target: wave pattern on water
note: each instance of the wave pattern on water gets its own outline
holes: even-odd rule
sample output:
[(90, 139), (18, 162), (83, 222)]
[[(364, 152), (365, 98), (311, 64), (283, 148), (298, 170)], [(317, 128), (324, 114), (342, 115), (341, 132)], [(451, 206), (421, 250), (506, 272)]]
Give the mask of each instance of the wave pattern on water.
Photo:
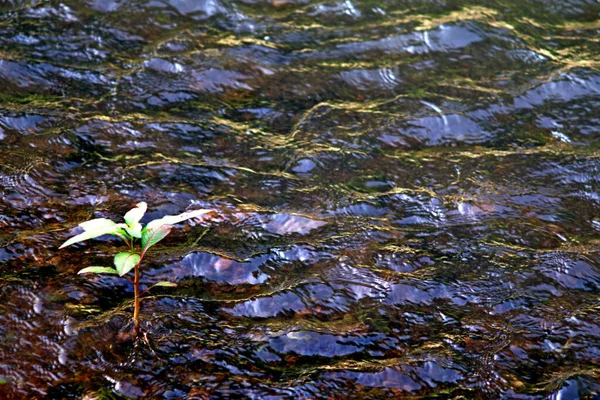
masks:
[[(96, 398), (115, 395), (136, 398), (284, 398), (305, 399), (415, 397), (466, 398), (583, 398), (600, 394), (600, 329), (599, 186), (600, 80), (599, 3), (592, 1), (401, 1), (207, 0), (6, 1), (0, 7), (0, 398)], [(82, 265), (106, 263), (119, 244), (107, 238), (57, 251), (79, 222), (95, 217), (117, 218), (141, 199), (151, 204), (145, 221), (192, 208), (213, 208), (220, 216), (179, 229), (151, 251), (152, 261), (145, 266), (148, 281), (175, 279), (180, 287), (161, 291), (143, 301), (144, 340), (132, 341), (128, 334), (132, 287), (112, 276), (76, 276)]]

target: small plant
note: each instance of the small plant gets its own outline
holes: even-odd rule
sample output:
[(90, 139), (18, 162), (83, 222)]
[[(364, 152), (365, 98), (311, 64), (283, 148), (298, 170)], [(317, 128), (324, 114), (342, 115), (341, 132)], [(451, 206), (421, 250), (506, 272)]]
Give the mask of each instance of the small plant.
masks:
[[(196, 218), (212, 211), (203, 209), (186, 212), (175, 216), (167, 216), (151, 221), (144, 227), (139, 223), (148, 208), (146, 202), (141, 202), (123, 216), (126, 223), (117, 223), (105, 218), (94, 219), (78, 224), (85, 231), (71, 238), (61, 245), (60, 249), (79, 242), (105, 235), (112, 235), (120, 237), (129, 247), (128, 251), (117, 253), (114, 257), (114, 267), (92, 266), (80, 270), (77, 274), (96, 273), (102, 273), (115, 274), (126, 278), (134, 285), (134, 312), (133, 319), (137, 330), (139, 325), (140, 297), (153, 287), (176, 287), (175, 283), (165, 281), (159, 282), (140, 292), (140, 286), (141, 274), (140, 267), (148, 249), (166, 237), (170, 232), (174, 225), (189, 219)], [(136, 253), (136, 244), (138, 240), (142, 241), (140, 251)], [(133, 279), (126, 275), (133, 270)]]

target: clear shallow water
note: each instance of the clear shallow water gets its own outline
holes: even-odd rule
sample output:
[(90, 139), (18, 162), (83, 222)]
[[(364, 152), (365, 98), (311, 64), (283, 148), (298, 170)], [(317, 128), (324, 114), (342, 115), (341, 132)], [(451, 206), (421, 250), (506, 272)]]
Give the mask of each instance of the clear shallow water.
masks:
[[(600, 211), (598, 135), (600, 127), (599, 4), (593, 1), (339, 1), (167, 1), (11, 1), (0, 4), (0, 395), (4, 398), (196, 398), (316, 399), (401, 397), (573, 399), (598, 395), (600, 366)], [(154, 251), (145, 271), (147, 280), (175, 279), (180, 288), (159, 291), (142, 302), (144, 339), (133, 341), (128, 335), (132, 290), (128, 283), (108, 276), (76, 276), (82, 265), (107, 265), (119, 242), (104, 239), (57, 251), (79, 221), (95, 217), (117, 218), (141, 199), (151, 204), (147, 220), (193, 208), (218, 209), (220, 217), (184, 226)]]

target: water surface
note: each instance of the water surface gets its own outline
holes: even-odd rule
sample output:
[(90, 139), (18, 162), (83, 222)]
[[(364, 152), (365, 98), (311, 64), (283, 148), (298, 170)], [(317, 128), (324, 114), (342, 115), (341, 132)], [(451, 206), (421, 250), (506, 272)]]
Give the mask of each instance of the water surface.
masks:
[[(591, 0), (382, 1), (242, 0), (157, 0), (19, 1), (0, 2), (0, 398), (378, 399), (382, 398), (573, 399), (600, 393), (600, 130), (600, 4)], [(216, 209), (218, 217), (181, 225), (163, 244), (154, 247), (144, 271), (148, 283), (171, 278), (179, 288), (158, 290), (142, 302), (142, 337), (134, 341), (129, 335), (133, 289), (127, 281), (109, 276), (77, 276), (82, 266), (110, 264), (121, 243), (106, 237), (58, 251), (79, 222), (96, 217), (117, 218), (142, 199), (151, 205), (144, 221), (197, 208)]]

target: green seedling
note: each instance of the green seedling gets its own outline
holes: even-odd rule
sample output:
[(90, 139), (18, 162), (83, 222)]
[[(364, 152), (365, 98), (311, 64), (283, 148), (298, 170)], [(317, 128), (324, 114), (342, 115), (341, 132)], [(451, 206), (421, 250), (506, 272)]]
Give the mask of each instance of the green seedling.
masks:
[[(134, 285), (134, 313), (133, 318), (136, 330), (139, 326), (140, 297), (153, 287), (176, 287), (175, 283), (164, 281), (155, 284), (140, 292), (140, 285), (141, 275), (140, 266), (149, 248), (155, 245), (169, 234), (174, 225), (189, 219), (197, 218), (212, 211), (204, 209), (191, 211), (173, 216), (167, 216), (151, 221), (144, 227), (139, 223), (148, 208), (146, 202), (140, 202), (136, 207), (127, 212), (124, 216), (125, 223), (116, 223), (111, 220), (103, 218), (89, 220), (78, 225), (85, 231), (71, 238), (61, 245), (60, 249), (79, 242), (105, 235), (112, 235), (120, 237), (129, 247), (128, 251), (117, 253), (114, 257), (114, 268), (102, 266), (91, 266), (80, 270), (77, 274), (98, 273), (116, 274), (127, 279)], [(138, 241), (142, 243), (138, 253), (136, 250), (136, 245)], [(133, 270), (133, 278), (126, 275)]]

